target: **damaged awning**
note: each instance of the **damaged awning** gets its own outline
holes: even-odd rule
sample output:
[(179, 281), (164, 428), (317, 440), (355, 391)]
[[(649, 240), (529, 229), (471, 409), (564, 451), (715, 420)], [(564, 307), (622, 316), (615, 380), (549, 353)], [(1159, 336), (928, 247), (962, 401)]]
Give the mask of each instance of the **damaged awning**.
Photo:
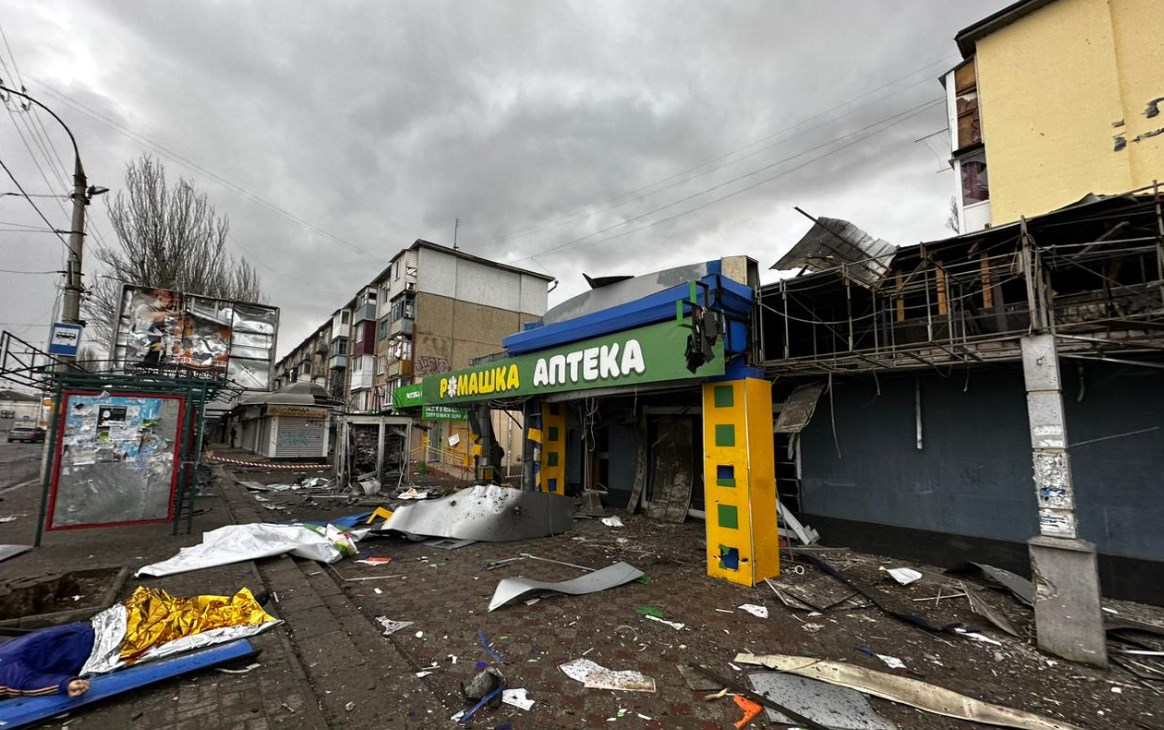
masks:
[(846, 220), (834, 218), (821, 217), (814, 219), (814, 225), (785, 255), (772, 266), (771, 270), (784, 270), (805, 269), (811, 272), (818, 272), (838, 268), (843, 265), (848, 276), (855, 282), (870, 288), (876, 287), (888, 270), (888, 266), (896, 249), (895, 245), (871, 235)]

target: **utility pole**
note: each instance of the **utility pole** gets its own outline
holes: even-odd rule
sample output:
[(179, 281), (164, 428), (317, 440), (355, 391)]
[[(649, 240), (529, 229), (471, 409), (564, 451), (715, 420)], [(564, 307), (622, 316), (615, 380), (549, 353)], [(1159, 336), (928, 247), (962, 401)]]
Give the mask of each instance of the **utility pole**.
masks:
[[(73, 203), (72, 220), (68, 242), (68, 253), (62, 315), (63, 322), (82, 325), (80, 313), (81, 294), (83, 290), (82, 273), (83, 250), (85, 223), (85, 209), (89, 202), (86, 177), (78, 154), (75, 158), (74, 179), (74, 188), (71, 197)], [(76, 358), (72, 356), (61, 356), (64, 361), (72, 363)]]
[[(18, 91), (0, 84), (0, 91), (16, 95), (28, 101), (27, 111), (34, 104), (45, 111), (57, 121), (68, 135), (74, 151), (74, 188), (70, 197), (73, 203), (72, 219), (68, 242), (68, 252), (62, 314), (62, 320), (67, 324), (84, 325), (80, 313), (81, 295), (83, 291), (82, 268), (85, 227), (85, 208), (89, 203), (92, 196), (108, 192), (106, 188), (94, 187), (89, 189), (79, 154), (79, 150), (72, 132), (60, 117), (45, 105), (27, 94), (24, 90)], [(75, 356), (57, 355), (58, 359), (68, 366), (75, 362)]]

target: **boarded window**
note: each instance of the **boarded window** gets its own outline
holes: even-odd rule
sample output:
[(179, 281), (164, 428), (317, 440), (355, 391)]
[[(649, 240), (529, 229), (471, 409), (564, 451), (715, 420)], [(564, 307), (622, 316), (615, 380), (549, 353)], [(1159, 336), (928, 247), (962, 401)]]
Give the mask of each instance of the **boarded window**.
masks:
[(982, 142), (981, 129), (974, 58), (972, 58), (954, 71), (958, 138), (957, 147), (961, 149)]

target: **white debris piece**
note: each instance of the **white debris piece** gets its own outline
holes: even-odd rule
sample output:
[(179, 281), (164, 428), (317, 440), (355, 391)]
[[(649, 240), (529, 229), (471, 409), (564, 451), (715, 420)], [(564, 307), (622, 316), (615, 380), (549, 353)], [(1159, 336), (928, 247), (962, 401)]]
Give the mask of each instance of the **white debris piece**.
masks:
[(527, 711), (531, 709), (536, 701), (527, 697), (527, 689), (521, 688), (503, 690), (502, 695), (502, 702), (517, 707), (522, 710)]
[(665, 624), (677, 630), (685, 629), (685, 623), (671, 621), (650, 615), (645, 615), (643, 618)]
[(587, 659), (576, 659), (558, 667), (570, 678), (583, 683), (585, 687), (590, 688), (631, 691), (656, 692), (655, 680), (639, 672), (631, 670), (619, 671), (610, 670)]
[(888, 655), (878, 654), (874, 655), (889, 667), (895, 669), (904, 669), (905, 665), (903, 661), (896, 657)]
[(621, 520), (618, 516), (613, 516), (611, 517), (606, 517), (601, 519), (602, 524), (609, 527), (614, 528), (618, 528), (625, 527)]
[(743, 604), (738, 607), (739, 609), (759, 618), (768, 618), (768, 611), (767, 607), (753, 604)]
[(923, 575), (919, 571), (909, 568), (894, 568), (888, 569), (885, 571), (901, 585), (908, 585), (922, 579)]
[(387, 636), (409, 626), (413, 625), (413, 622), (409, 621), (396, 621), (383, 616), (376, 617), (376, 621), (382, 625), (384, 629), (383, 635)]

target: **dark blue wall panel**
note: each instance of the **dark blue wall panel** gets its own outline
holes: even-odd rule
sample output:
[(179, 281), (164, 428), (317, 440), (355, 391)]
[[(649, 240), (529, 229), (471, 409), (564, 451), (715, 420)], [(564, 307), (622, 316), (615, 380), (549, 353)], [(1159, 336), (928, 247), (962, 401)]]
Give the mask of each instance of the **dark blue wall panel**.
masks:
[[(1024, 387), (1018, 366), (995, 369), (951, 372), (946, 378), (932, 371), (915, 376), (880, 377), (880, 397), (872, 376), (835, 380), (835, 432), (841, 455), (837, 457), (828, 395), (823, 395), (812, 421), (802, 435), (803, 512), (843, 519), (1020, 542), (1036, 534), (1037, 525)], [(1164, 454), (1164, 377), (1158, 371), (1087, 362), (1081, 380), (1075, 361), (1063, 361), (1069, 439), (1073, 443), (1144, 429), (1155, 431), (1076, 446), (1072, 451), (1081, 536), (1093, 541), (1103, 553), (1164, 560)], [(914, 405), (915, 380), (921, 380), (923, 449), (916, 449)]]

